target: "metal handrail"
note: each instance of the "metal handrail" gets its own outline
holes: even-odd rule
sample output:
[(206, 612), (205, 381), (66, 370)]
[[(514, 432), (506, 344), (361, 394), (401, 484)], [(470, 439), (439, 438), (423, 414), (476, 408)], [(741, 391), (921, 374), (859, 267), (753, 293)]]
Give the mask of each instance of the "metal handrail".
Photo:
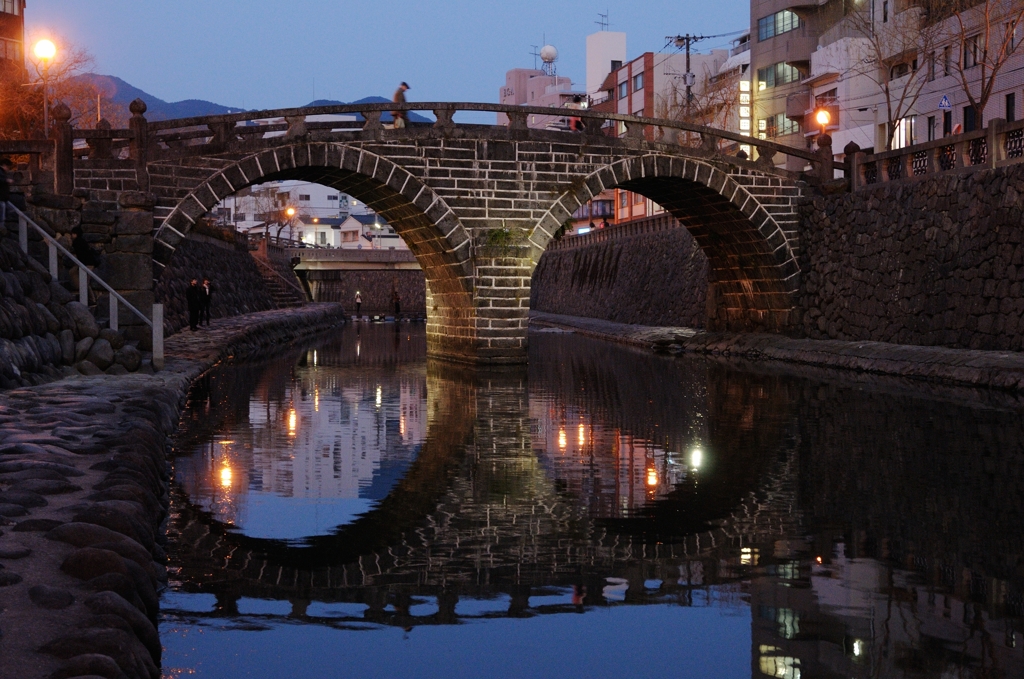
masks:
[(24, 253), (28, 255), (28, 226), (32, 226), (43, 238), (48, 247), (49, 261), (49, 273), (54, 280), (58, 280), (58, 251), (70, 260), (79, 269), (79, 302), (88, 307), (88, 281), (90, 277), (109, 293), (109, 328), (118, 331), (118, 302), (124, 304), (134, 315), (151, 328), (153, 336), (153, 366), (157, 369), (162, 368), (164, 359), (163, 342), (163, 304), (153, 304), (153, 320), (147, 317), (76, 257), (59, 242), (25, 213), (8, 201), (7, 208), (13, 210), (19, 217), (19, 246)]
[(297, 284), (287, 279), (273, 267), (273, 265), (259, 257), (253, 255), (253, 260), (257, 262), (257, 264), (279, 277), (283, 282), (302, 294), (302, 295), (305, 300), (305, 291)]

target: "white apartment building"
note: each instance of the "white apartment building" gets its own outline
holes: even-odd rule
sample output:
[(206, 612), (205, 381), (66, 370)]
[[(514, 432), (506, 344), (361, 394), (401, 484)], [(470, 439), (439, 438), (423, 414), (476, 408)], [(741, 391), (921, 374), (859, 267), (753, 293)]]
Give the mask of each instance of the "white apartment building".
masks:
[[(1020, 118), (1024, 92), (1024, 49), (1018, 45), (1024, 37), (1024, 26), (1015, 26), (1012, 52), (995, 78), (990, 99), (978, 121), (963, 85), (961, 73), (977, 97), (984, 70), (980, 64), (986, 30), (985, 5), (989, 5), (989, 51), (995, 50), (1023, 7), (1016, 0), (990, 0), (962, 13), (965, 31), (954, 15), (938, 20), (929, 17), (914, 1), (867, 0), (858, 14), (849, 14), (820, 35), (818, 48), (811, 56), (810, 75), (805, 82), (811, 89), (807, 114), (817, 108), (827, 108), (833, 116), (828, 128), (838, 159), (847, 143), (854, 142), (864, 149), (885, 150), (890, 125), (889, 110), (894, 112), (892, 148), (898, 148), (984, 127), (992, 119), (1003, 118), (1011, 122)], [(821, 130), (808, 124), (803, 132), (810, 140)], [(882, 85), (887, 83), (891, 93), (887, 102)]]
[[(233, 226), (241, 232), (258, 231), (268, 228), (275, 237), (280, 228), (280, 237), (300, 240), (298, 234), (302, 218), (315, 219), (343, 219), (353, 214), (366, 214), (370, 211), (365, 204), (337, 190), (323, 185), (299, 181), (281, 181), (267, 183), (246, 188), (224, 199), (212, 212), (219, 224)], [(290, 207), (294, 212), (290, 219), (287, 212)]]

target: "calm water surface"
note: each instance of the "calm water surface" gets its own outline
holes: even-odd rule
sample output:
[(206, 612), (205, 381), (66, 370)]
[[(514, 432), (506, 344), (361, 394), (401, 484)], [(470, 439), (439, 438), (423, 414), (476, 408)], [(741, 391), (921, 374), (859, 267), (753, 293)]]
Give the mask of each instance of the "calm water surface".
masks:
[(665, 358), (565, 333), (532, 333), (529, 368), (484, 372), (427, 361), (422, 325), (358, 324), (262, 360), (218, 369), (195, 383), (176, 448), (169, 553), (170, 588), (163, 594), (164, 669), (167, 677), (812, 677), (1024, 677), (1024, 407), (1009, 396), (838, 374), (797, 375), (769, 366)]

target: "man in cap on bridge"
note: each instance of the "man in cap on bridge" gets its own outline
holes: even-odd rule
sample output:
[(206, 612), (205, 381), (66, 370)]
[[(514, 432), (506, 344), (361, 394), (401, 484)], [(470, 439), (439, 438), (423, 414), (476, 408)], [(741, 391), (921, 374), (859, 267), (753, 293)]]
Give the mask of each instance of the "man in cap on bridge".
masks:
[[(392, 111), (395, 129), (401, 129), (407, 126), (407, 111)], [(406, 82), (402, 82), (396, 90), (393, 99), (393, 103), (406, 104), (405, 92), (410, 88)]]

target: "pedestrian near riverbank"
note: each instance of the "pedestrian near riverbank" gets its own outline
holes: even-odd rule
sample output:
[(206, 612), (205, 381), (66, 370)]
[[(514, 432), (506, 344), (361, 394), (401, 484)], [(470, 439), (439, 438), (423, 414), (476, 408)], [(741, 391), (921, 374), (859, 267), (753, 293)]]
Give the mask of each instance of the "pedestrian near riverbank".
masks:
[(188, 309), (190, 330), (195, 332), (198, 328), (199, 318), (203, 302), (202, 297), (203, 292), (198, 283), (198, 279), (193, 278), (189, 286), (186, 291), (186, 300)]
[(358, 317), (360, 316), (360, 312), (362, 300), (361, 295), (358, 290), (355, 295), (356, 316)]
[(214, 289), (209, 278), (204, 278), (201, 293), (201, 304), (199, 321), (201, 325), (205, 320), (205, 325), (208, 327), (210, 323), (210, 313)]

